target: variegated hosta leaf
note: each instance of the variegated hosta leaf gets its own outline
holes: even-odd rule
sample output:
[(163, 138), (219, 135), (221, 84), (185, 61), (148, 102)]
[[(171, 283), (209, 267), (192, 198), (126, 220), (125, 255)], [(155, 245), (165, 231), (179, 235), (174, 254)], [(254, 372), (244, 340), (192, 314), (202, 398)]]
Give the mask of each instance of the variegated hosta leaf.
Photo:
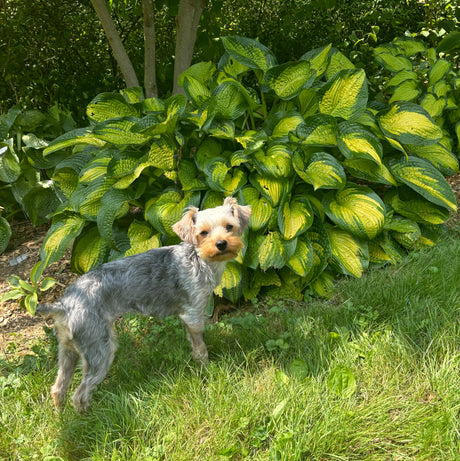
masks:
[(224, 200), (224, 195), (223, 193), (210, 190), (208, 190), (205, 195), (201, 203), (200, 209), (205, 209), (214, 208), (218, 206), (221, 206)]
[(235, 125), (233, 121), (225, 120), (214, 120), (210, 127), (206, 130), (210, 135), (217, 138), (228, 139), (234, 140), (235, 136)]
[(151, 226), (147, 222), (133, 221), (129, 227), (128, 232), (128, 236), (130, 243), (131, 247), (125, 252), (124, 256), (128, 256), (144, 252), (154, 248), (157, 248), (161, 246), (161, 239), (159, 234), (153, 234), (153, 230)]
[(386, 233), (382, 233), (376, 238), (368, 242), (369, 255), (369, 259), (371, 263), (378, 264), (386, 264), (388, 263), (395, 264), (401, 261), (403, 257), (403, 254), (400, 249), (394, 241), (386, 235)]
[(342, 53), (335, 47), (331, 47), (329, 54), (330, 58), (329, 57), (329, 62), (326, 71), (326, 75), (327, 79), (330, 79), (336, 75), (339, 71), (346, 70), (355, 69), (354, 64)]
[(149, 166), (151, 166), (165, 170), (170, 170), (174, 168), (176, 163), (174, 158), (175, 150), (175, 146), (169, 138), (161, 137), (153, 141), (149, 151), (148, 158)]
[(273, 286), (281, 286), (281, 282), (279, 277), (274, 269), (266, 271), (261, 271), (260, 269), (256, 269), (252, 274), (252, 279), (247, 283), (245, 285), (243, 289), (243, 294), (246, 299), (252, 299), (256, 297), (262, 287)]
[(331, 44), (324, 47), (317, 48), (308, 52), (301, 56), (300, 60), (304, 60), (309, 62), (311, 68), (316, 74), (316, 78), (320, 78), (326, 70), (328, 65), (329, 59), (329, 53), (331, 49)]
[(181, 219), (183, 214), (187, 207), (192, 206), (199, 206), (200, 198), (199, 192), (186, 192), (183, 200), (178, 191), (167, 191), (160, 196), (149, 200), (146, 204), (145, 209), (145, 215), (146, 219), (156, 230), (165, 235), (170, 236), (174, 236), (176, 235), (172, 229), (172, 226)]
[(55, 212), (58, 206), (62, 204), (55, 191), (53, 183), (50, 181), (39, 181), (36, 186), (32, 187), (22, 198), (21, 203), (21, 207), (34, 226), (48, 221), (50, 215)]
[(92, 228), (86, 229), (84, 233), (76, 238), (72, 249), (71, 262), (71, 270), (76, 273), (83, 274), (97, 267), (106, 261), (109, 251), (109, 247), (108, 245), (99, 233), (97, 227), (93, 226)]
[(385, 202), (389, 204), (396, 212), (403, 216), (413, 220), (419, 223), (431, 224), (438, 225), (443, 223), (449, 218), (450, 214), (446, 208), (439, 206), (427, 201), (421, 196), (408, 188), (400, 187), (396, 189), (394, 188), (388, 191), (384, 198)]
[(408, 152), (413, 154), (426, 160), (433, 164), (444, 176), (450, 176), (456, 174), (459, 170), (459, 162), (455, 155), (440, 143), (436, 143), (436, 144), (428, 146), (407, 145), (406, 147)]
[(314, 115), (318, 110), (318, 103), (317, 94), (316, 90), (312, 89), (306, 89), (302, 90), (298, 96), (300, 107), (300, 112), (303, 117), (306, 118), (309, 116)]
[(257, 151), (253, 156), (254, 165), (259, 173), (270, 175), (277, 178), (287, 178), (291, 175), (293, 171), (291, 157), (292, 153), (286, 144), (271, 144), (266, 151), (262, 150)]
[(2, 254), (5, 250), (8, 244), (12, 234), (10, 226), (7, 220), (4, 218), (0, 216), (0, 254)]
[(235, 120), (245, 113), (246, 110), (254, 104), (245, 87), (235, 80), (229, 78), (222, 81), (219, 86), (216, 87), (212, 93), (213, 107), (212, 113), (219, 119), (221, 118), (226, 119)]
[(223, 150), (222, 144), (217, 141), (213, 139), (205, 139), (199, 146), (195, 154), (195, 160), (199, 169), (202, 171), (204, 170), (205, 166), (218, 157), (220, 157)]
[(395, 178), (391, 174), (387, 167), (383, 163), (379, 165), (373, 161), (360, 158), (355, 159), (346, 159), (343, 164), (349, 173), (353, 176), (368, 181), (390, 185), (397, 186), (398, 184)]
[(184, 81), (185, 77), (190, 77), (198, 81), (203, 84), (207, 84), (215, 73), (216, 71), (216, 67), (213, 63), (209, 61), (210, 62), (202, 62), (192, 65), (178, 76), (178, 81), (179, 85), (184, 86)]
[(225, 37), (221, 37), (222, 42), (224, 47), (231, 57), (238, 62), (250, 68), (265, 71), (276, 65), (276, 58), (269, 49), (255, 40), (243, 37), (235, 36), (229, 36)]
[(87, 117), (91, 120), (99, 123), (113, 118), (134, 116), (135, 117), (139, 116), (139, 109), (134, 105), (127, 103), (126, 99), (122, 95), (113, 93), (101, 93), (94, 98), (87, 107)]
[(207, 185), (203, 180), (199, 178), (199, 172), (195, 164), (192, 160), (186, 159), (180, 161), (178, 175), (184, 191), (207, 190)]
[(55, 262), (62, 258), (69, 243), (81, 233), (86, 220), (76, 213), (65, 212), (60, 214), (55, 215), (53, 219), (52, 224), (47, 234), (41, 247), (40, 256), (43, 265), (46, 266)]
[(453, 190), (443, 176), (432, 164), (425, 160), (417, 157), (409, 156), (407, 163), (404, 158), (391, 159), (389, 163), (390, 170), (394, 177), (414, 190), (432, 203), (439, 205), (454, 211), (457, 209), (455, 196)]
[(204, 102), (210, 98), (211, 92), (207, 86), (198, 80), (190, 76), (185, 76), (182, 82), (181, 86), (183, 87), (188, 99), (197, 107), (199, 108)]
[(427, 111), (420, 106), (409, 102), (395, 103), (388, 109), (378, 114), (377, 117), (380, 127), (385, 135), (403, 144), (426, 145), (430, 145), (439, 141), (442, 137), (442, 130), (432, 119)]
[(391, 231), (392, 237), (402, 246), (407, 249), (413, 249), (421, 235), (421, 231), (419, 226), (416, 222), (406, 218), (394, 216), (392, 220), (388, 227)]
[(389, 101), (390, 104), (394, 102), (401, 101), (412, 101), (419, 96), (421, 92), (418, 86), (418, 82), (413, 80), (406, 80), (399, 85), (395, 88), (391, 97)]
[(99, 211), (97, 215), (97, 224), (98, 230), (101, 236), (107, 244), (114, 249), (121, 250), (116, 241), (113, 232), (113, 225), (115, 220), (125, 215), (129, 210), (129, 200), (134, 199), (134, 194), (132, 190), (120, 190), (111, 188), (102, 196)]
[(383, 148), (378, 138), (363, 126), (357, 123), (345, 122), (341, 122), (339, 126), (338, 146), (342, 154), (347, 158), (352, 159), (361, 158), (373, 161), (380, 166), (382, 165), (381, 158), (383, 154)]
[(372, 239), (383, 230), (385, 219), (385, 207), (380, 197), (367, 187), (354, 185), (349, 185), (340, 191), (328, 193), (323, 199), (324, 211), (330, 219), (342, 229), (346, 230), (355, 236), (362, 239)]
[(368, 94), (366, 76), (364, 70), (360, 69), (354, 69), (350, 70), (344, 70), (339, 72), (319, 90), (319, 111), (323, 114), (329, 115), (347, 120), (352, 120), (357, 118), (364, 113), (367, 103)]
[(281, 65), (272, 67), (265, 72), (264, 79), (265, 84), (274, 91), (278, 97), (285, 100), (289, 100), (297, 96), (301, 89), (305, 88), (311, 84), (315, 77), (315, 72), (310, 68), (310, 64), (306, 61), (301, 61), (297, 62), (288, 62)]
[(88, 126), (90, 127), (80, 128), (69, 131), (58, 137), (49, 143), (47, 147), (43, 151), (43, 155), (44, 157), (57, 151), (64, 148), (80, 144), (84, 144), (91, 145), (99, 147), (103, 147), (106, 143), (106, 142), (98, 137), (92, 135), (93, 128), (92, 126)]
[(305, 277), (311, 270), (313, 265), (314, 253), (313, 247), (311, 242), (306, 238), (303, 235), (302, 238), (297, 239), (297, 245), (294, 253), (291, 257), (287, 262), (287, 265), (297, 274), (302, 277)]
[(117, 145), (124, 145), (133, 144), (137, 145), (146, 143), (151, 138), (147, 135), (130, 130), (135, 126), (139, 119), (134, 117), (122, 117), (122, 118), (106, 120), (97, 124), (92, 131), (92, 136), (105, 142)]
[(216, 191), (224, 192), (228, 194), (235, 194), (239, 189), (245, 185), (247, 181), (247, 177), (245, 173), (242, 169), (229, 167), (224, 163), (220, 161), (214, 161), (206, 165), (204, 171), (206, 178), (210, 188)]
[(259, 191), (261, 195), (270, 200), (271, 203), (274, 207), (278, 205), (282, 198), (290, 191), (292, 187), (292, 183), (285, 179), (284, 180), (276, 178), (266, 175), (261, 175), (257, 173), (253, 173), (250, 177), (250, 181), (253, 187), (254, 187)]
[(279, 269), (284, 266), (290, 257), (281, 236), (278, 232), (270, 232), (264, 239), (259, 249), (259, 254), (258, 256), (261, 269), (266, 270), (272, 267)]
[(243, 131), (241, 135), (234, 138), (242, 145), (246, 152), (250, 153), (262, 148), (267, 140), (268, 136), (264, 130), (255, 131), (253, 130), (246, 130), (248, 131)]
[(428, 87), (433, 85), (440, 80), (445, 77), (452, 67), (452, 63), (449, 62), (443, 59), (438, 59), (435, 63), (431, 68), (429, 74)]
[(273, 214), (273, 208), (270, 202), (266, 197), (262, 197), (259, 191), (252, 187), (249, 186), (244, 188), (239, 192), (242, 199), (240, 203), (251, 205), (251, 215), (249, 223), (249, 228), (255, 231), (262, 230), (266, 228)]
[(285, 203), (280, 206), (278, 213), (278, 225), (282, 235), (285, 240), (290, 240), (298, 236), (303, 233), (312, 225), (314, 217), (312, 208), (307, 198), (301, 195), (294, 196), (290, 201), (283, 202)]
[(313, 186), (315, 190), (320, 189), (340, 189), (344, 187), (346, 183), (346, 175), (341, 164), (330, 154), (323, 152), (314, 152), (306, 162), (302, 151), (296, 151), (293, 157), (293, 165), (298, 175), (305, 181)]
[(21, 169), (19, 159), (15, 153), (12, 144), (12, 139), (11, 142), (7, 142), (5, 147), (0, 147), (0, 181), (7, 183), (11, 183), (17, 180), (21, 173)]
[(328, 234), (331, 246), (332, 258), (332, 262), (339, 272), (346, 275), (352, 275), (358, 278), (360, 278), (364, 270), (368, 267), (369, 261), (368, 245), (367, 242), (358, 240), (349, 233), (341, 229), (332, 227), (327, 229)]
[(323, 271), (316, 279), (311, 282), (311, 287), (317, 295), (324, 298), (329, 298), (333, 296), (334, 290), (334, 281), (335, 277), (327, 271)]
[(294, 141), (299, 141), (302, 145), (313, 146), (337, 146), (336, 136), (337, 128), (337, 123), (334, 117), (323, 114), (316, 114), (306, 118), (304, 122), (299, 124), (296, 129), (294, 136), (291, 136)]
[(243, 288), (245, 280), (245, 271), (244, 266), (234, 261), (230, 261), (225, 268), (220, 285), (215, 290), (216, 294), (229, 300), (233, 303), (236, 303), (243, 293)]
[(291, 270), (287, 266), (279, 271), (282, 280), (282, 284), (278, 287), (279, 286), (270, 286), (265, 289), (264, 292), (266, 295), (274, 299), (287, 299), (299, 301), (303, 300), (303, 296), (300, 288), (301, 282), (301, 278)]
[(299, 114), (295, 112), (290, 112), (282, 115), (285, 115), (280, 119), (277, 122), (274, 126), (272, 132), (271, 137), (275, 139), (281, 138), (286, 140), (289, 133), (294, 132), (299, 125), (304, 122), (303, 117)]
[(120, 178), (128, 174), (132, 173), (142, 158), (141, 153), (137, 152), (119, 151), (113, 157), (110, 161), (107, 168), (107, 174), (109, 177)]
[(439, 97), (439, 98), (435, 95), (431, 93), (427, 93), (420, 102), (420, 106), (424, 108), (429, 114), (433, 119), (435, 119), (440, 116), (447, 105), (447, 101), (445, 97)]
[(252, 269), (256, 269), (259, 264), (259, 251), (261, 246), (265, 239), (265, 236), (259, 233), (249, 232), (248, 242), (245, 254), (244, 265)]

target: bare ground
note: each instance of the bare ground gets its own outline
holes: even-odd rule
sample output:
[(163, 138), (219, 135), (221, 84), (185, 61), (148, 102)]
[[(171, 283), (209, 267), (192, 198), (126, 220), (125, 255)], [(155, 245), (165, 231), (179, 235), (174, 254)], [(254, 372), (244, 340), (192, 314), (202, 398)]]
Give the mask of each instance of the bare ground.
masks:
[[(45, 337), (44, 327), (51, 327), (53, 322), (49, 319), (44, 319), (39, 316), (32, 316), (15, 301), (0, 302), (0, 357), (10, 358), (25, 355), (31, 352), (31, 347), (36, 344), (38, 340)], [(35, 227), (26, 221), (17, 221), (12, 223), (12, 238), (6, 250), (0, 257), (0, 297), (10, 289), (7, 280), (10, 275), (18, 275), (23, 279), (28, 280), (31, 269), (39, 259), (40, 248), (49, 227), (47, 224)], [(70, 252), (69, 249), (63, 259), (47, 268), (44, 275), (54, 277), (58, 282), (52, 289), (42, 294), (41, 302), (51, 302), (59, 298), (65, 289), (77, 276), (70, 271)], [(460, 208), (460, 172), (454, 176), (447, 178), (455, 193)], [(457, 227), (460, 223), (460, 211), (451, 217), (447, 224), (451, 227)], [(27, 255), (26, 259), (18, 264), (13, 266), (9, 263), (20, 255)]]

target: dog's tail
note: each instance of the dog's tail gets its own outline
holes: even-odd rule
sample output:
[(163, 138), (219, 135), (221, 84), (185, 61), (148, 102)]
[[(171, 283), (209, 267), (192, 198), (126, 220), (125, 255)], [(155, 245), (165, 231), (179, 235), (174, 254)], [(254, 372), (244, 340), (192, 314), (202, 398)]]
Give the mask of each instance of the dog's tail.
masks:
[(55, 303), (46, 303), (40, 304), (37, 306), (36, 313), (38, 313), (44, 316), (50, 315), (53, 316), (64, 313), (64, 307), (62, 303), (61, 302), (57, 302)]

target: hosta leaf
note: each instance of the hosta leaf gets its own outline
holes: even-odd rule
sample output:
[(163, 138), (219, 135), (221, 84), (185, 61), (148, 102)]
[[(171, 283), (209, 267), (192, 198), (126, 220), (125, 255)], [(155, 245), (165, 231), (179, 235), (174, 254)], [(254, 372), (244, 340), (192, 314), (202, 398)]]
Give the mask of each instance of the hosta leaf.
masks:
[(117, 145), (122, 145), (135, 144), (133, 145), (143, 144), (149, 140), (150, 136), (135, 132), (131, 130), (137, 123), (138, 119), (134, 117), (122, 117), (122, 118), (106, 120), (97, 124), (92, 131), (92, 136), (109, 143)]
[(446, 75), (450, 70), (453, 64), (443, 59), (438, 59), (432, 67), (431, 67), (428, 78), (428, 86), (434, 85), (437, 82), (446, 76)]
[(413, 220), (419, 223), (434, 224), (436, 225), (444, 223), (449, 217), (449, 211), (445, 208), (425, 200), (422, 196), (414, 192), (408, 188), (400, 187), (397, 189), (390, 189), (384, 198), (385, 202), (389, 204), (395, 211), (401, 215)]
[(23, 196), (21, 206), (33, 225), (41, 224), (48, 221), (50, 216), (62, 202), (58, 197), (54, 189), (52, 181), (41, 181), (34, 187), (33, 187)]
[(433, 119), (440, 116), (447, 105), (447, 101), (446, 98), (442, 97), (437, 98), (433, 93), (427, 93), (420, 102), (420, 106), (424, 108), (429, 114)]
[(102, 122), (111, 119), (120, 117), (139, 116), (139, 111), (136, 106), (128, 103), (122, 95), (113, 93), (101, 93), (94, 98), (87, 107), (87, 115), (89, 119), (98, 122)]
[(405, 102), (401, 103), (395, 103), (388, 109), (378, 114), (377, 117), (380, 127), (385, 135), (403, 144), (426, 145), (434, 144), (442, 138), (442, 133), (441, 128), (436, 125), (426, 110), (415, 104)]
[(273, 214), (273, 208), (269, 200), (265, 197), (262, 198), (258, 190), (252, 187), (245, 187), (239, 192), (243, 199), (239, 202), (246, 204), (251, 205), (251, 215), (249, 223), (250, 229), (255, 231), (262, 230), (266, 228)]
[(314, 253), (312, 245), (310, 241), (303, 237), (297, 240), (297, 245), (294, 253), (287, 262), (287, 265), (297, 274), (302, 277), (305, 277), (311, 270), (313, 265)]
[(407, 163), (404, 158), (394, 159), (390, 159), (389, 166), (391, 172), (397, 179), (411, 188), (431, 202), (449, 209), (453, 211), (457, 209), (455, 196), (453, 191), (443, 176), (432, 164), (425, 160), (417, 157), (409, 156)]
[(353, 176), (368, 181), (390, 185), (399, 185), (395, 179), (391, 174), (387, 167), (383, 164), (378, 165), (372, 160), (368, 160), (361, 158), (355, 159), (346, 159), (343, 164), (349, 173)]
[(211, 92), (207, 86), (198, 80), (190, 76), (185, 76), (181, 85), (184, 89), (185, 93), (187, 97), (196, 107), (200, 107), (204, 102), (210, 98)]
[(341, 164), (330, 154), (323, 152), (315, 152), (306, 163), (301, 152), (295, 152), (293, 159), (293, 163), (297, 173), (303, 180), (313, 185), (315, 190), (322, 189), (339, 189), (345, 186), (346, 180), (346, 175)]
[(271, 144), (265, 152), (262, 150), (257, 151), (253, 156), (254, 164), (259, 173), (270, 175), (277, 178), (286, 178), (291, 175), (293, 171), (291, 157), (292, 153), (286, 144)]
[(276, 59), (269, 49), (255, 40), (243, 37), (235, 36), (229, 36), (225, 37), (221, 37), (222, 42), (224, 47), (231, 57), (238, 62), (250, 68), (264, 71), (276, 65)]
[(378, 53), (375, 57), (376, 61), (380, 64), (385, 68), (393, 72), (398, 72), (404, 70), (412, 70), (412, 65), (411, 61), (402, 55), (393, 55), (389, 53)]
[(205, 195), (201, 203), (201, 205), (200, 209), (203, 209), (214, 208), (218, 206), (223, 205), (222, 204), (224, 200), (224, 195), (223, 193), (210, 190), (208, 190)]
[(327, 271), (323, 271), (318, 277), (311, 282), (311, 287), (315, 293), (319, 296), (325, 298), (329, 298), (333, 296), (334, 290), (334, 281), (335, 277)]
[(410, 81), (417, 81), (417, 73), (411, 70), (402, 70), (394, 75), (387, 83), (386, 86), (387, 88), (392, 87), (396, 87), (403, 83), (403, 82)]
[(393, 241), (387, 236), (384, 234), (380, 234), (377, 238), (372, 240), (368, 242), (369, 255), (369, 259), (371, 263), (378, 264), (384, 264), (388, 263), (395, 264), (401, 261), (403, 257), (403, 254)]
[(356, 119), (365, 111), (367, 103), (368, 93), (365, 71), (361, 69), (353, 69), (351, 70), (344, 70), (339, 72), (319, 90), (319, 110), (321, 113), (348, 120)]
[(410, 250), (414, 248), (418, 240), (421, 236), (421, 232), (420, 228), (417, 223), (413, 221), (406, 218), (398, 217), (394, 217), (392, 221), (387, 227), (392, 231), (391, 234), (394, 239), (401, 245), (405, 248)]
[(426, 47), (422, 41), (411, 39), (413, 38), (396, 38), (392, 43), (408, 57), (412, 57), (418, 53), (422, 53), (426, 51)]
[(272, 67), (265, 72), (264, 79), (265, 84), (274, 91), (278, 97), (285, 100), (289, 100), (297, 96), (301, 89), (305, 88), (314, 81), (315, 73), (310, 67), (310, 64), (306, 61), (300, 61), (298, 62), (290, 62), (277, 66)]
[(266, 270), (272, 267), (279, 269), (284, 266), (289, 258), (281, 236), (278, 232), (270, 232), (264, 239), (259, 249), (259, 262), (262, 270)]
[(165, 170), (172, 170), (175, 166), (175, 161), (174, 157), (175, 151), (175, 147), (172, 142), (168, 138), (164, 137), (160, 137), (159, 139), (154, 140), (150, 148), (148, 156), (148, 165)]
[(385, 219), (385, 207), (380, 197), (367, 187), (354, 185), (349, 185), (340, 191), (328, 193), (323, 199), (323, 205), (326, 215), (336, 224), (342, 229), (346, 230), (355, 236), (361, 239), (372, 239), (383, 230)]
[(330, 372), (327, 383), (328, 389), (333, 393), (340, 397), (348, 398), (352, 396), (355, 391), (357, 386), (355, 377), (352, 371), (343, 364), (339, 364)]
[(130, 243), (131, 247), (125, 252), (124, 256), (128, 256), (144, 252), (149, 250), (153, 248), (157, 248), (161, 246), (161, 240), (159, 234), (153, 234), (153, 230), (149, 223), (134, 220), (130, 225), (128, 231), (128, 236)]
[(130, 173), (132, 173), (142, 158), (138, 152), (119, 151), (110, 161), (107, 168), (107, 176), (115, 178), (120, 178)]
[(445, 176), (450, 176), (456, 174), (459, 170), (459, 162), (453, 153), (452, 153), (440, 143), (436, 143), (436, 144), (428, 146), (406, 145), (407, 151), (430, 162), (434, 166)]
[(216, 140), (212, 139), (205, 139), (199, 146), (195, 154), (195, 160), (199, 169), (203, 171), (206, 165), (210, 163), (213, 160), (220, 156), (223, 150), (222, 144)]
[(337, 143), (336, 139), (337, 125), (335, 118), (331, 116), (323, 114), (317, 114), (306, 118), (304, 122), (299, 124), (296, 129), (295, 134), (296, 139), (292, 140), (298, 140), (302, 145), (315, 146), (335, 146)]
[(459, 41), (460, 43), (460, 31), (456, 30), (454, 30), (446, 35), (441, 41), (436, 49), (437, 53), (444, 52), (449, 52), (460, 48)]
[(394, 102), (403, 101), (411, 101), (418, 97), (420, 93), (418, 86), (418, 82), (413, 80), (406, 80), (396, 87), (389, 101), (390, 104)]
[(300, 196), (294, 196), (291, 201), (287, 201), (279, 207), (278, 216), (278, 225), (282, 235), (285, 240), (290, 240), (305, 232), (312, 224), (314, 218), (313, 211), (309, 202), (304, 196), (298, 195)]
[(342, 53), (336, 48), (332, 47), (329, 54), (330, 55), (329, 62), (327, 67), (326, 74), (327, 79), (331, 79), (333, 77), (339, 72), (343, 70), (355, 69), (355, 67), (351, 61)]
[(229, 78), (222, 81), (218, 87), (213, 91), (212, 96), (214, 104), (212, 113), (219, 119), (220, 118), (234, 120), (241, 116), (251, 106), (252, 102), (251, 98), (244, 86), (237, 81)]
[(69, 131), (58, 137), (49, 143), (47, 147), (43, 151), (43, 155), (44, 157), (61, 149), (72, 146), (80, 144), (84, 144), (91, 145), (99, 147), (103, 147), (106, 143), (105, 141), (95, 136), (93, 136), (92, 132), (93, 126), (88, 126), (90, 127), (81, 128)]
[(93, 225), (90, 229), (86, 229), (84, 233), (75, 239), (72, 251), (71, 260), (71, 270), (79, 274), (83, 274), (97, 267), (106, 261), (109, 251), (109, 246), (101, 236), (98, 231), (97, 227)]
[(63, 255), (69, 243), (81, 233), (86, 220), (76, 213), (65, 212), (55, 215), (53, 218), (52, 224), (45, 238), (40, 251), (40, 256), (44, 266), (46, 266), (59, 260)]
[(295, 112), (290, 112), (282, 114), (282, 118), (277, 121), (273, 128), (272, 133), (272, 138), (285, 138), (290, 132), (294, 132), (299, 125), (304, 122), (303, 117), (299, 114)]
[(261, 195), (270, 200), (270, 201), (273, 206), (277, 206), (282, 198), (291, 190), (292, 184), (285, 180), (274, 178), (270, 176), (266, 175), (262, 175), (255, 173), (250, 176), (250, 181), (253, 186), (259, 191)]
[(215, 120), (212, 124), (207, 130), (210, 135), (217, 138), (228, 139), (235, 139), (235, 125), (233, 121), (223, 120)]
[(190, 77), (198, 81), (203, 84), (207, 84), (215, 73), (216, 71), (216, 67), (213, 63), (209, 61), (210, 62), (202, 62), (192, 65), (178, 76), (178, 81), (179, 85), (184, 86), (184, 81), (185, 77)]
[(2, 254), (5, 250), (8, 244), (12, 234), (10, 226), (7, 220), (4, 218), (0, 216), (0, 254)]
[[(7, 142), (5, 147), (0, 147), (0, 181), (7, 183), (11, 183), (17, 180), (21, 172), (21, 169), (18, 157), (17, 156), (10, 145), (11, 143)], [(4, 143), (0, 143), (0, 145)]]
[(308, 283), (312, 281), (321, 274), (328, 264), (332, 255), (329, 237), (324, 227), (319, 220), (315, 220), (302, 238), (308, 238), (308, 240), (311, 244), (313, 252), (313, 257), (311, 270), (308, 273), (305, 278), (305, 282)]
[(247, 180), (246, 174), (242, 169), (229, 167), (224, 163), (220, 161), (214, 161), (205, 166), (204, 172), (208, 183), (211, 188), (216, 191), (225, 192), (230, 195), (235, 193), (246, 184)]
[(346, 275), (352, 275), (360, 279), (363, 271), (368, 267), (369, 262), (369, 258), (367, 242), (361, 241), (352, 236), (350, 233), (338, 228), (328, 228), (327, 230), (331, 246), (332, 257), (332, 261), (339, 272)]
[(312, 89), (306, 89), (302, 90), (298, 96), (298, 98), (300, 105), (300, 112), (303, 117), (306, 118), (309, 116), (314, 115), (318, 110), (318, 105), (317, 94), (316, 90)]
[(180, 162), (178, 175), (184, 191), (197, 190), (207, 190), (207, 185), (203, 180), (199, 178), (199, 172), (195, 163), (191, 160), (185, 159)]
[(229, 300), (233, 303), (236, 303), (243, 293), (243, 288), (245, 279), (244, 272), (244, 266), (234, 261), (230, 261), (227, 265), (222, 276), (221, 282), (219, 286), (214, 290), (216, 294), (225, 298)]
[(331, 44), (324, 47), (317, 48), (308, 52), (301, 56), (300, 60), (304, 60), (309, 62), (311, 68), (316, 74), (316, 78), (321, 77), (326, 70), (329, 60), (329, 53), (331, 49)]
[(265, 236), (259, 233), (249, 232), (248, 243), (244, 257), (244, 265), (252, 269), (256, 269), (259, 264), (259, 252), (260, 248), (265, 239)]

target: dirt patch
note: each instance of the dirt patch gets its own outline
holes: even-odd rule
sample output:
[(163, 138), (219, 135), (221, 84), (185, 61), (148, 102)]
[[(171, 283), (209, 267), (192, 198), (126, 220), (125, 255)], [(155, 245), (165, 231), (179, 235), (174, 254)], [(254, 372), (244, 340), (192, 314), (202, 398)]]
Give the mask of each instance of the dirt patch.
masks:
[[(9, 290), (7, 280), (10, 275), (17, 275), (27, 281), (31, 270), (39, 260), (40, 248), (50, 225), (44, 225), (33, 227), (29, 222), (17, 221), (12, 223), (12, 238), (6, 250), (0, 257), (0, 297)], [(38, 316), (33, 317), (21, 307), (17, 301), (0, 302), (0, 356), (9, 357), (21, 356), (31, 352), (31, 347), (40, 339), (45, 337), (44, 326), (51, 327), (53, 321), (44, 319)], [(63, 259), (47, 268), (44, 275), (54, 277), (58, 282), (53, 288), (42, 295), (41, 302), (53, 302), (61, 296), (64, 290), (77, 276), (70, 271), (70, 250), (68, 250)], [(456, 203), (460, 205), (460, 172), (458, 174), (447, 179), (453, 190), (457, 199)], [(460, 211), (448, 220), (448, 226), (453, 228), (460, 225)], [(10, 264), (19, 258), (26, 258), (14, 266)]]

